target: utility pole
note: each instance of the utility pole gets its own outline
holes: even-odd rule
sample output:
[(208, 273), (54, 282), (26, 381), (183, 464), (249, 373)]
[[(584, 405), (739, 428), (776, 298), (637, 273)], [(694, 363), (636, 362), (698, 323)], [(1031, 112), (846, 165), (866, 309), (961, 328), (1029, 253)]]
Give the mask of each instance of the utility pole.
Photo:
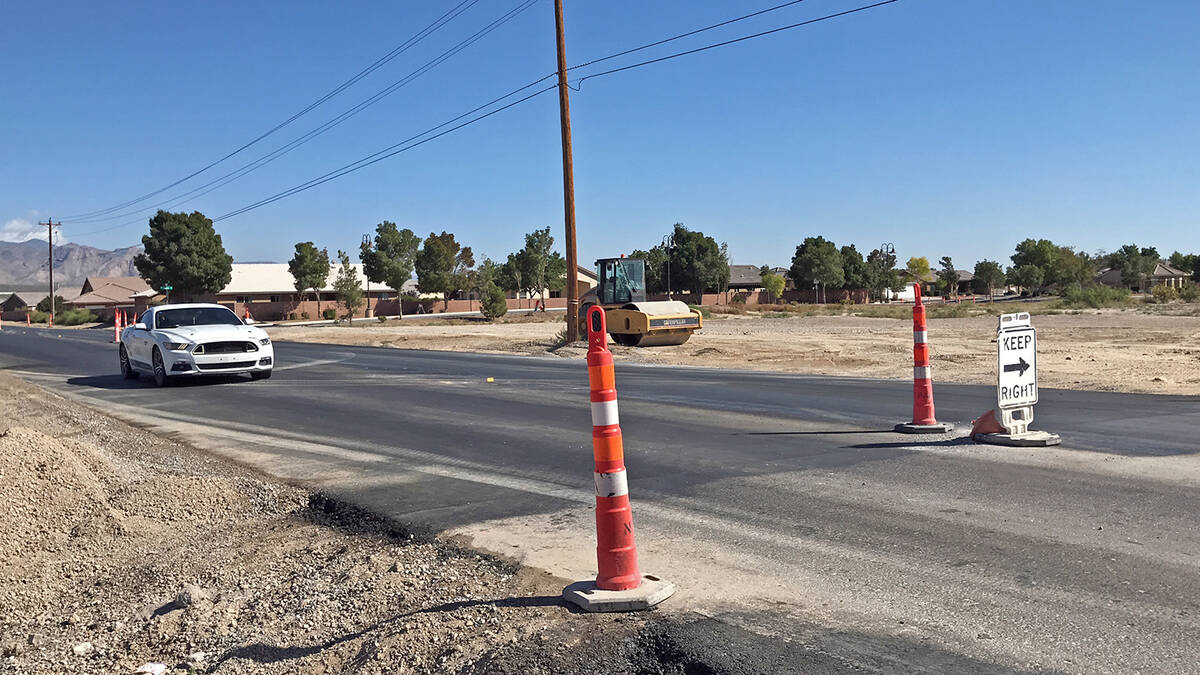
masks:
[(47, 222), (43, 223), (39, 222), (39, 225), (46, 226), (48, 233), (48, 257), (49, 279), (49, 312), (50, 318), (48, 324), (52, 326), (55, 315), (55, 290), (53, 276), (53, 242), (54, 228), (61, 226), (61, 223), (57, 224), (53, 223), (52, 218), (48, 218)]
[(565, 44), (563, 13), (563, 0), (554, 0), (555, 13), (561, 136), (563, 163), (564, 212), (565, 220), (565, 241), (567, 269), (566, 279), (567, 295), (566, 317), (568, 342), (579, 341), (579, 322), (578, 317), (579, 303), (577, 278), (578, 270), (576, 243), (576, 227), (573, 176), (573, 165)]

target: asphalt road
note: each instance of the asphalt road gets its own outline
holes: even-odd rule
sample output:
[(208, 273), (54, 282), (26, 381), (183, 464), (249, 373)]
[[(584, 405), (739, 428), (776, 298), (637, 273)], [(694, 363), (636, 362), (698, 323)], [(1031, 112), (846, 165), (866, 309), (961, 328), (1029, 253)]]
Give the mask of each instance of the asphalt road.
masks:
[[(642, 569), (675, 581), (681, 590), (663, 610), (704, 614), (687, 647), (771, 669), (930, 671), (1200, 672), (1200, 440), (1200, 402), (1193, 398), (1043, 390), (1033, 427), (1062, 434), (1065, 445), (1055, 449), (1015, 449), (976, 445), (963, 438), (917, 438), (893, 434), (890, 427), (911, 415), (911, 383), (618, 364), (617, 381)], [(138, 423), (392, 516), (411, 526), (451, 536), (571, 579), (594, 575), (590, 433), (585, 367), (577, 360), (276, 343), (277, 374), (269, 381), (223, 380), (160, 389), (119, 378), (111, 336), (101, 331), (7, 328), (0, 333), (0, 366)], [(938, 418), (963, 426), (996, 403), (992, 387), (935, 384)]]

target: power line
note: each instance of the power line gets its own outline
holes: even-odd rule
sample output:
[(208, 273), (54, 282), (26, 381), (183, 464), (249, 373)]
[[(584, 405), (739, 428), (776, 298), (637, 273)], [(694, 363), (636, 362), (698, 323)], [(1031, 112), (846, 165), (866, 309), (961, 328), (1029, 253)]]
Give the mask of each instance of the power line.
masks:
[(429, 142), (532, 99), (557, 87), (556, 83), (533, 93), (419, 141), (414, 140), (431, 132), (513, 95), (508, 94), (471, 111), (391, 146), (323, 175), (255, 203), (212, 219), (216, 222), (250, 211), (340, 177)]
[[(552, 85), (484, 114), (422, 140), (405, 145), (420, 137), (472, 114), (552, 76), (552, 74), (481, 106), (452, 120), (328, 173), (259, 201), (214, 218), (215, 223), (264, 206), (366, 167), (393, 156), (407, 151), (529, 100), (556, 87)], [(576, 88), (583, 80), (625, 71), (729, 45), (864, 11), (897, 2), (899, 0), (882, 0), (882, 1), (852, 9), (823, 16), (801, 22), (692, 49), (586, 76), (577, 81)], [(595, 63), (605, 59), (590, 62)]]
[(243, 145), (206, 166), (154, 191), (120, 204), (103, 209), (76, 215), (67, 218), (82, 218), (110, 213), (127, 207), (150, 198), (182, 183), (200, 174), (243, 151), (288, 125), (392, 60), (442, 27), (481, 0), (464, 0), (429, 25), (352, 77), (287, 119)]
[[(426, 71), (419, 70), (379, 92), (358, 105), (284, 146), (197, 188), (153, 205), (115, 216), (77, 219), (75, 223), (101, 222), (128, 217), (174, 202), (169, 208), (173, 208), (190, 198), (203, 196), (248, 174), (319, 135), (390, 93)], [(777, 5), (614, 53), (569, 67), (568, 71), (579, 69), (682, 39), (799, 4), (805, 0), (792, 0)], [(140, 217), (133, 221), (82, 233), (76, 236), (82, 236), (110, 231), (142, 222)], [(512, 95), (557, 75), (554, 71), (514, 91)], [(497, 20), (501, 22), (507, 21), (514, 13), (519, 13), (530, 6), (531, 1)], [(444, 57), (448, 58), (462, 49), (453, 48)], [(483, 36), (478, 34), (464, 42), (468, 44)], [(494, 24), (483, 29), (489, 33)], [(438, 63), (430, 62), (435, 66), (442, 62), (435, 59)]]
[[(555, 88), (557, 84), (548, 86), (495, 109), (422, 139), (426, 136), (513, 96), (557, 75), (556, 71), (438, 125), (374, 153), (273, 195), (214, 218), (214, 222), (225, 220), (310, 189), (417, 147), (532, 99)], [(894, 3), (899, 0), (882, 0), (882, 1), (792, 24), (663, 56), (585, 76), (576, 81), (576, 89), (587, 79), (605, 76), (782, 32)], [(606, 61), (765, 13), (796, 4), (804, 0), (794, 0), (787, 3), (723, 22), (596, 59), (568, 68), (569, 71)], [(120, 225), (75, 236), (80, 236), (124, 227)]]
[(683, 51), (625, 66), (584, 76), (576, 81), (575, 90), (578, 91), (583, 81), (590, 79), (634, 69), (645, 66), (734, 44), (840, 17), (898, 2), (900, 0), (882, 0), (882, 1), (848, 10), (823, 16), (777, 28), (716, 43), (693, 49)]
[[(127, 218), (172, 203), (172, 208), (193, 198), (202, 196), (222, 187), (260, 168), (335, 127), (438, 66), (513, 19), (537, 2), (537, 0), (526, 0), (411, 73), (381, 90), (347, 110), (281, 147), (211, 181), (185, 192), (148, 206), (124, 213), (77, 219), (69, 222), (73, 224), (95, 223)], [(93, 233), (117, 228), (104, 228)]]

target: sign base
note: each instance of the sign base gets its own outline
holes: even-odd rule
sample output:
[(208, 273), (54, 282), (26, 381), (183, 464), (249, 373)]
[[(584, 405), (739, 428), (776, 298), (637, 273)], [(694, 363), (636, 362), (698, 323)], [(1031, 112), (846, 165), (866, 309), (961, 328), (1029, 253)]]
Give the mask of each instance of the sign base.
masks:
[(899, 433), (916, 434), (928, 434), (947, 433), (953, 430), (954, 425), (950, 423), (937, 423), (929, 425), (923, 425), (911, 423), (901, 423), (894, 426), (894, 431)]
[(567, 586), (563, 592), (563, 598), (588, 612), (623, 612), (648, 610), (670, 597), (675, 591), (674, 584), (651, 575), (643, 575), (641, 583), (637, 588), (621, 591), (598, 589), (594, 581), (580, 581)]
[(1044, 447), (1058, 445), (1062, 442), (1059, 435), (1043, 431), (1025, 431), (1027, 432), (1014, 434), (1010, 433), (980, 433), (974, 434), (970, 437), (974, 442), (1014, 447)]

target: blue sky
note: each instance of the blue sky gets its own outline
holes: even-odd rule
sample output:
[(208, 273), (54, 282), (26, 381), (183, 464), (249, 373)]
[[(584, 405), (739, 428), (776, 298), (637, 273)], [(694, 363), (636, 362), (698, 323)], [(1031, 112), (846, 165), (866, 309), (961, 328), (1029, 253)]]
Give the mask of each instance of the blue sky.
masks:
[[(950, 255), (961, 269), (984, 257), (1007, 262), (1016, 241), (1035, 236), (1093, 251), (1131, 243), (1200, 252), (1200, 2), (901, 0), (885, 7), (587, 82), (572, 97), (580, 262), (654, 245), (677, 220), (728, 243), (733, 263), (787, 265), (799, 241), (816, 234), (866, 250), (893, 242), (900, 257)], [(0, 239), (21, 239), (30, 223), (109, 207), (162, 187), (223, 155), (293, 114), (432, 22), (456, 3), (254, 2), (9, 2), (0, 7), (0, 120), (5, 146), (0, 169)], [(557, 98), (551, 92), (450, 135), (330, 183), (216, 224), (235, 260), (287, 260), (297, 240), (354, 251), (362, 235), (384, 218), (419, 232), (450, 230), (479, 253), (499, 259), (521, 246), (524, 232), (549, 225), (561, 244), (562, 197)], [(226, 187), (175, 207), (218, 217), (424, 130), (554, 70), (553, 3), (542, 0), (461, 53), (328, 133)], [(568, 62), (574, 64), (776, 4), (762, 2), (567, 0)], [(517, 0), (482, 0), (426, 40), (286, 128), (203, 175), (147, 203), (181, 193), (277, 148), (401, 78), (518, 4)], [(792, 7), (585, 71), (579, 75), (859, 6), (842, 0), (808, 0)], [(139, 243), (149, 212), (119, 219), (63, 226), (66, 239), (109, 249)]]

